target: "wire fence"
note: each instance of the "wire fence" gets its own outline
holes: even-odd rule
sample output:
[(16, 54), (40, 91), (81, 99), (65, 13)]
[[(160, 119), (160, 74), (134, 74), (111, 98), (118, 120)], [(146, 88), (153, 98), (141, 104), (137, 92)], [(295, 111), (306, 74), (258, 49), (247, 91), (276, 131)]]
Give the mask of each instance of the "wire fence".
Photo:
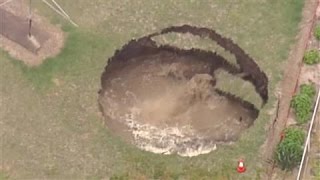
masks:
[(311, 139), (312, 131), (314, 127), (317, 116), (317, 112), (319, 108), (320, 94), (320, 87), (318, 91), (316, 103), (314, 108), (312, 117), (310, 125), (308, 132), (308, 134), (305, 143), (304, 150), (302, 158), (300, 165), (298, 174), (296, 179), (298, 180), (302, 179), (305, 173), (306, 168), (308, 163), (308, 153), (310, 152), (311, 144)]

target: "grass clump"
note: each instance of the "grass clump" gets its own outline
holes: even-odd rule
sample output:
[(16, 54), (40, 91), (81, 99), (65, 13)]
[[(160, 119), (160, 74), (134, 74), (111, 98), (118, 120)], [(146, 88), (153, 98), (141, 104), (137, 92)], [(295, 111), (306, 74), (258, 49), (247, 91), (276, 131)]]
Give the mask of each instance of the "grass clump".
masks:
[(320, 40), (320, 26), (318, 26), (315, 28), (314, 35), (317, 40)]
[(291, 170), (296, 166), (298, 165), (301, 160), (301, 159), (303, 152), (304, 132), (301, 130), (297, 128), (289, 128), (285, 130), (285, 135), (283, 141), (280, 142), (277, 147), (276, 151), (275, 158), (278, 164), (281, 168), (283, 170)]
[(307, 51), (304, 55), (303, 60), (305, 64), (311, 65), (316, 64), (320, 62), (320, 55), (318, 51), (314, 49), (313, 50)]
[(8, 175), (5, 173), (1, 171), (0, 172), (0, 180), (8, 180), (9, 179), (9, 175)]
[(295, 95), (292, 100), (291, 102), (291, 106), (293, 107), (295, 111), (296, 117), (297, 122), (300, 124), (306, 123), (309, 119), (311, 115), (312, 105), (313, 107), (313, 101), (316, 91), (314, 86), (312, 85), (308, 85), (304, 84), (300, 86), (300, 90), (299, 94)]
[(319, 159), (317, 160), (316, 161), (313, 167), (315, 174), (314, 175), (317, 180), (320, 180), (320, 160)]

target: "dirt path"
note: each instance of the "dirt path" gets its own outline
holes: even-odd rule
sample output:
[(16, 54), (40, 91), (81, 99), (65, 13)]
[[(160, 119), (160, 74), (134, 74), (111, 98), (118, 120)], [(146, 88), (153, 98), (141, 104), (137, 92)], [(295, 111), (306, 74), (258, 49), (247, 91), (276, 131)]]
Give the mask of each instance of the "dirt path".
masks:
[[(286, 126), (289, 118), (290, 110), (290, 102), (292, 97), (295, 93), (297, 89), (299, 82), (299, 76), (301, 72), (302, 62), (303, 56), (308, 44), (310, 37), (312, 34), (311, 32), (315, 22), (316, 18), (316, 11), (319, 1), (315, 0), (307, 0), (303, 12), (303, 17), (302, 21), (300, 25), (301, 29), (297, 37), (297, 42), (293, 49), (292, 49), (288, 59), (288, 65), (285, 67), (290, 67), (285, 70), (285, 74), (283, 80), (281, 84), (281, 89), (279, 95), (279, 104), (276, 117), (269, 127), (268, 138), (265, 143), (264, 148), (264, 155), (266, 163), (271, 161), (274, 149), (280, 140), (280, 135), (283, 130)], [(274, 169), (274, 164), (272, 163), (268, 169), (268, 173), (269, 178), (271, 177)]]

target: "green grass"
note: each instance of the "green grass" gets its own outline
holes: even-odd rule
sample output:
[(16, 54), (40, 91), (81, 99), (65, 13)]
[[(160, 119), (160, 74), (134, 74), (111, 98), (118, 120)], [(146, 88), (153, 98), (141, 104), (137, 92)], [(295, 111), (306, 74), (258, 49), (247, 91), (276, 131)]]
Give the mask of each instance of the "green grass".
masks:
[(318, 41), (319, 39), (320, 41), (320, 26), (317, 26), (314, 31), (314, 35)]
[[(36, 67), (30, 68), (26, 66), (20, 61), (14, 61), (12, 62), (18, 65), (28, 80), (30, 80), (36, 88), (50, 88), (53, 84), (52, 79), (56, 76), (73, 77), (77, 76), (81, 74), (90, 74), (87, 76), (92, 76), (92, 72), (97, 71), (102, 71), (104, 63), (100, 59), (107, 59), (100, 52), (109, 47), (110, 40), (106, 38), (102, 37), (96, 37), (98, 36), (89, 32), (79, 32), (82, 30), (70, 29), (68, 39), (62, 52), (57, 57), (53, 58), (48, 58), (40, 67)], [(90, 64), (90, 69), (83, 69), (84, 66)], [(102, 63), (97, 64), (99, 60)]]
[(5, 173), (0, 171), (0, 180), (5, 180), (9, 179), (9, 176)]
[[(59, 2), (80, 26), (78, 29), (70, 26), (54, 14), (39, 1), (34, 2), (40, 13), (50, 18), (55, 23), (63, 24), (63, 28), (68, 34), (65, 47), (60, 55), (54, 58), (47, 59), (44, 64), (36, 68), (29, 68), (11, 58), (5, 52), (0, 52), (0, 95), (1, 99), (0, 104), (0, 133), (2, 154), (0, 162), (5, 165), (10, 167), (14, 173), (9, 176), (15, 179), (39, 179), (44, 178), (67, 179), (99, 179), (112, 177), (133, 178), (161, 178), (174, 179), (178, 177), (186, 179), (249, 179), (259, 177), (263, 168), (259, 152), (266, 135), (265, 127), (270, 118), (268, 113), (275, 102), (274, 91), (282, 75), (282, 69), (298, 29), (302, 4), (301, 0), (292, 0), (280, 1), (272, 0), (267, 2), (252, 0), (238, 2), (219, 0), (192, 1), (178, 0), (148, 1), (144, 0), (126, 1), (113, 0), (107, 1), (100, 0), (92, 1), (83, 0), (73, 1), (60, 1)], [(97, 103), (97, 92), (100, 86), (100, 77), (108, 57), (112, 56), (113, 52), (129, 40), (171, 25), (181, 24), (185, 23), (213, 28), (223, 35), (231, 38), (255, 59), (259, 65), (268, 75), (270, 82), (270, 100), (262, 110), (254, 125), (244, 133), (239, 141), (231, 146), (221, 146), (213, 153), (192, 158), (184, 158), (173, 155), (169, 156), (163, 156), (141, 151), (115, 137), (104, 126), (98, 112)], [(245, 158), (248, 170), (244, 175), (238, 175), (235, 170), (238, 158)], [(58, 79), (61, 85), (55, 85), (52, 79)], [(231, 90), (236, 87), (229, 86)]]
[(312, 168), (316, 169), (315, 170), (315, 178), (314, 176), (315, 180), (320, 180), (320, 161), (318, 158), (317, 161), (316, 159)]

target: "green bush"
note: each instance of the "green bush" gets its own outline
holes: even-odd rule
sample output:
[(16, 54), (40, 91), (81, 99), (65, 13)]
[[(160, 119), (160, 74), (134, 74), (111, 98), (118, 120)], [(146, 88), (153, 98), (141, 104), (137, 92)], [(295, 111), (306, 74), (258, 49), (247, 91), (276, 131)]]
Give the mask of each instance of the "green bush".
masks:
[(318, 41), (319, 39), (320, 41), (320, 26), (318, 26), (315, 28), (314, 35)]
[(311, 112), (313, 104), (313, 101), (316, 91), (313, 85), (307, 85), (305, 84), (300, 86), (300, 90), (299, 94), (295, 95), (292, 100), (291, 102), (291, 106), (294, 108), (296, 116), (296, 119), (299, 124), (305, 123), (309, 120), (311, 116)]
[(314, 86), (312, 85), (302, 84), (300, 87), (300, 92), (303, 94), (305, 94), (312, 98), (315, 96), (316, 92), (316, 90)]
[(305, 52), (303, 59), (304, 63), (310, 65), (316, 64), (320, 62), (320, 56), (318, 51), (316, 50), (312, 50)]
[(305, 53), (303, 57), (303, 62), (310, 65), (319, 63), (320, 61), (320, 56), (318, 51), (314, 49), (306, 52)]
[(275, 155), (275, 158), (278, 164), (281, 168), (283, 170), (291, 170), (300, 163), (302, 156), (303, 152), (304, 136), (305, 136), (303, 131), (299, 129), (295, 128), (289, 128), (285, 130), (285, 135), (283, 140), (278, 144)]

